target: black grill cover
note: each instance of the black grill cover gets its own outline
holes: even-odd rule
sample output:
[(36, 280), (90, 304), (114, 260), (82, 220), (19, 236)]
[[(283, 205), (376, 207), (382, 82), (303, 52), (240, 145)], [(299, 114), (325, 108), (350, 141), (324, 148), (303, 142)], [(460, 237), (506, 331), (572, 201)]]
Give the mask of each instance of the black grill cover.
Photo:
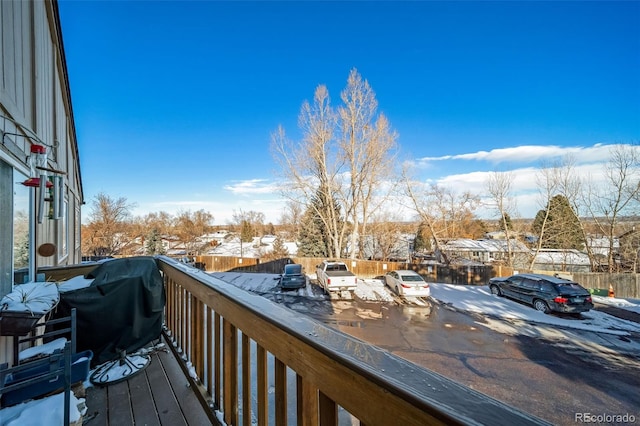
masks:
[(86, 278), (94, 278), (92, 284), (88, 287), (61, 293), (59, 303), (54, 317), (63, 317), (69, 315), (72, 308), (77, 309), (77, 351), (93, 350), (92, 367), (119, 357), (120, 351), (133, 352), (160, 336), (163, 322), (163, 312), (166, 298), (164, 290), (163, 281), (154, 258), (145, 256), (110, 260), (96, 267)]

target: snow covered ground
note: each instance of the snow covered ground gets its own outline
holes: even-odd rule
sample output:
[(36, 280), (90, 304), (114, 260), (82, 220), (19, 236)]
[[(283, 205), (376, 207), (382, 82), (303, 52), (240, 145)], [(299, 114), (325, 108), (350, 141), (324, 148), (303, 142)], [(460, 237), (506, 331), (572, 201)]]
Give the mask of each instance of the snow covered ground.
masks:
[[(596, 310), (592, 310), (581, 314), (581, 318), (568, 317), (552, 314), (545, 314), (536, 310), (531, 307), (506, 298), (492, 295), (487, 286), (457, 286), (445, 284), (431, 284), (431, 297), (441, 303), (447, 304), (459, 310), (482, 314), (492, 318), (508, 320), (520, 320), (526, 322), (553, 325), (575, 329), (620, 335), (627, 335), (631, 332), (640, 332), (640, 324), (624, 320)], [(622, 299), (603, 298), (596, 299), (611, 299), (606, 301), (594, 300), (599, 303), (614, 304), (618, 307), (636, 312), (640, 307), (640, 302)]]

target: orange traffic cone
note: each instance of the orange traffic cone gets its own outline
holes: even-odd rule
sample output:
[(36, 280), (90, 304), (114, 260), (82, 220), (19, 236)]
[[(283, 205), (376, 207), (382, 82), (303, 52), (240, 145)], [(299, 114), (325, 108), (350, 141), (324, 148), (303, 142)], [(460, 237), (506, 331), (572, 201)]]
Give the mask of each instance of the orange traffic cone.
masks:
[(608, 297), (615, 297), (613, 286), (610, 284), (609, 288)]

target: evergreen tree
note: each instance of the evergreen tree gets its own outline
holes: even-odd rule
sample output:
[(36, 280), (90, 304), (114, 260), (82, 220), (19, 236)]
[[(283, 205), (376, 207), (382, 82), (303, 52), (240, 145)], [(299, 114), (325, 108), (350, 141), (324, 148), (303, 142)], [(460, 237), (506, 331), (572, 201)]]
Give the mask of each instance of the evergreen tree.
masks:
[(500, 226), (502, 231), (506, 231), (505, 232), (514, 230), (513, 229), (513, 225), (509, 214), (508, 213), (504, 213), (503, 221), (501, 221), (501, 225)]
[(276, 238), (273, 243), (272, 250), (263, 257), (266, 260), (272, 260), (286, 258), (290, 256), (288, 250), (280, 238)]
[(254, 229), (250, 221), (246, 220), (242, 220), (241, 225), (241, 241), (244, 242), (252, 242), (255, 235)]
[(426, 252), (431, 251), (432, 247), (431, 246), (431, 242), (428, 236), (429, 235), (429, 231), (425, 223), (421, 222), (418, 227), (415, 238), (414, 243), (414, 252)]
[(328, 252), (327, 241), (326, 241), (322, 231), (322, 222), (313, 209), (308, 209), (303, 216), (298, 237), (298, 256), (305, 257), (328, 257)]
[(161, 236), (159, 232), (156, 228), (153, 228), (147, 237), (145, 244), (145, 253), (148, 255), (165, 254), (164, 246), (163, 245)]
[(542, 234), (542, 242), (541, 247), (547, 249), (573, 249), (582, 250), (584, 247), (584, 243), (579, 219), (575, 213), (566, 197), (561, 195), (556, 195), (548, 202), (548, 215), (546, 223), (544, 226), (544, 233), (541, 232), (545, 216), (547, 216), (547, 211), (541, 210), (537, 213), (532, 225), (532, 231), (537, 235)]

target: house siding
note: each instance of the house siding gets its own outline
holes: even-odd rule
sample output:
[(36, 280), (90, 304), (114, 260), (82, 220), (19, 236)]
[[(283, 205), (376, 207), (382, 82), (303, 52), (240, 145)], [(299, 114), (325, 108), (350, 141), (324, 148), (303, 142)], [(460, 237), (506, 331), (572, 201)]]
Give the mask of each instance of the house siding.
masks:
[[(47, 219), (49, 206), (46, 202), (43, 223), (36, 223), (36, 248), (45, 243), (53, 243), (57, 246), (56, 254), (49, 257), (35, 256), (36, 267), (72, 264), (81, 262), (80, 228), (81, 206), (84, 202), (77, 144), (57, 1), (53, 0), (25, 1), (0, 1), (0, 135), (2, 139), (0, 146), (1, 174), (0, 199), (4, 200), (0, 206), (0, 225), (3, 230), (0, 239), (0, 298), (11, 291), (13, 283), (13, 256), (5, 254), (13, 252), (13, 233), (4, 230), (13, 230), (14, 210), (12, 184), (19, 176), (16, 172), (29, 175), (28, 157), (32, 143), (44, 144), (47, 148), (48, 168), (59, 171), (63, 179), (62, 197), (66, 206), (62, 219)], [(7, 338), (0, 336), (0, 363), (7, 360), (9, 342)], [(37, 212), (29, 211), (28, 215), (37, 219)]]

